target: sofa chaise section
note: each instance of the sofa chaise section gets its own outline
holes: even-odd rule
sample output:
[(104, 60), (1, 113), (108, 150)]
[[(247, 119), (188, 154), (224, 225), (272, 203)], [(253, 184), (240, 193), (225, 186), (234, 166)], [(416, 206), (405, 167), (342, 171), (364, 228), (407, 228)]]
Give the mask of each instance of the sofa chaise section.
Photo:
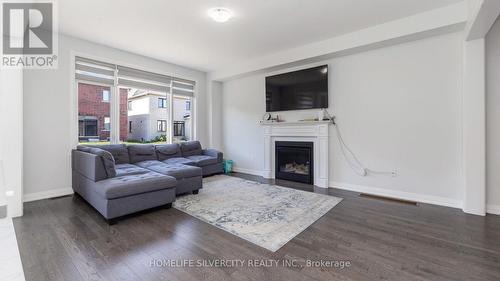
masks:
[[(175, 188), (177, 183), (175, 178), (138, 167), (127, 166), (116, 169), (116, 167), (105, 166), (106, 161), (103, 156), (102, 149), (96, 148), (80, 148), (72, 151), (73, 175), (73, 188), (75, 192), (81, 196), (98, 211), (109, 221), (119, 217), (140, 211), (164, 205), (170, 207), (172, 202), (175, 201)], [(111, 154), (109, 156), (113, 161), (114, 166), (114, 160)]]
[(202, 187), (202, 169), (198, 167), (180, 164), (170, 165), (159, 163), (161, 164), (149, 166), (148, 169), (161, 174), (168, 175), (173, 177), (177, 179), (176, 192), (177, 195), (188, 193), (198, 194), (199, 191)]

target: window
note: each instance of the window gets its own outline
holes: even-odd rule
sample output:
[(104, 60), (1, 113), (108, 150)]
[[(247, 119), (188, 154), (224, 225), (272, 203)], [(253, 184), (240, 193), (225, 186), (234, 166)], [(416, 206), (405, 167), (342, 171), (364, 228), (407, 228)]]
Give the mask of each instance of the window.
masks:
[(79, 142), (107, 143), (130, 142), (152, 143), (165, 142), (169, 143), (193, 139), (193, 127), (192, 120), (195, 83), (192, 81), (109, 63), (94, 60), (75, 56), (75, 77), (78, 87), (78, 126)]
[(174, 137), (184, 137), (185, 135), (185, 122), (183, 121), (174, 121)]
[[(78, 132), (79, 142), (94, 144), (93, 143), (99, 144), (110, 140), (111, 118), (109, 101), (111, 89), (110, 87), (97, 84), (87, 83), (78, 83)], [(108, 101), (103, 101), (104, 93), (107, 93)]]
[(160, 132), (166, 132), (166, 124), (167, 124), (166, 120), (158, 120), (157, 123), (157, 131)]
[(180, 142), (192, 140), (192, 130), (191, 105), (192, 97), (180, 95), (173, 95), (173, 132), (174, 142)]
[(109, 102), (110, 100), (110, 94), (109, 90), (103, 90), (102, 95), (102, 101), (105, 102)]
[[(160, 101), (163, 100), (165, 105), (167, 104), (167, 92), (159, 92), (138, 88), (128, 87), (130, 88), (120, 88), (120, 93), (125, 100), (122, 104), (126, 111), (124, 118), (128, 121), (121, 121), (121, 124), (129, 124), (129, 128), (128, 132), (120, 133), (120, 142), (147, 143), (163, 143), (167, 142), (168, 122), (168, 107), (164, 108), (160, 108)], [(126, 110), (127, 104), (132, 104), (132, 110)]]
[(104, 130), (109, 131), (110, 129), (110, 117), (104, 117)]
[(159, 98), (158, 101), (158, 108), (167, 108), (167, 99), (165, 98)]

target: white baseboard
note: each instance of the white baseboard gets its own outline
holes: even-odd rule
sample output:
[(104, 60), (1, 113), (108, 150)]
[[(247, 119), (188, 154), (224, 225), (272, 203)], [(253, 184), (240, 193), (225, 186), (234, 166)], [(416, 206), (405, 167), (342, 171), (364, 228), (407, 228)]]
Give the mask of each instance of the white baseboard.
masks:
[(253, 175), (259, 176), (263, 176), (263, 172), (259, 170), (245, 169), (246, 168), (233, 167), (233, 171), (236, 172), (248, 174)]
[(463, 205), (461, 201), (437, 196), (426, 195), (408, 192), (387, 189), (374, 187), (350, 184), (335, 182), (330, 182), (330, 187), (356, 192), (369, 194), (400, 199), (417, 202), (436, 205), (461, 209)]
[[(381, 196), (418, 202), (423, 203), (443, 206), (447, 207), (458, 208), (462, 209), (463, 206), (462, 201), (458, 200), (450, 199), (445, 197), (433, 196), (401, 191), (392, 190), (381, 188), (351, 184), (331, 181), (329, 183), (329, 187), (356, 192), (364, 193)], [(263, 176), (263, 171), (248, 169), (237, 167), (233, 167), (233, 171), (252, 175)], [(500, 206), (498, 206), (498, 209), (492, 208), (493, 211), (497, 209), (500, 213)]]
[[(456, 200), (444, 197), (420, 194), (374, 187), (335, 182), (331, 181), (328, 187), (356, 192), (369, 194), (406, 200), (423, 203), (449, 207), (463, 209), (463, 202), (459, 200)], [(264, 176), (264, 171), (248, 169), (237, 167), (233, 167), (233, 171), (236, 172), (260, 176)], [(487, 213), (491, 214), (500, 215), (500, 205), (487, 205)]]
[(26, 194), (24, 194), (23, 198), (23, 202), (29, 202), (34, 201), (51, 198), (69, 195), (74, 193), (72, 187), (55, 189), (44, 191)]
[(486, 208), (487, 213), (496, 215), (500, 215), (500, 205), (496, 205), (488, 204)]

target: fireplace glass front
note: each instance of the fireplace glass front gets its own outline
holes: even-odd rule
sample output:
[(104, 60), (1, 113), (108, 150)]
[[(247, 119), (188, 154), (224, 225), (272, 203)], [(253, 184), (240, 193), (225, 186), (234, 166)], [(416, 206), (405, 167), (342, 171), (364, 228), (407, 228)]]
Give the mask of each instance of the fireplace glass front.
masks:
[(313, 179), (313, 142), (300, 142), (278, 141), (275, 144), (275, 178), (310, 184), (314, 184)]

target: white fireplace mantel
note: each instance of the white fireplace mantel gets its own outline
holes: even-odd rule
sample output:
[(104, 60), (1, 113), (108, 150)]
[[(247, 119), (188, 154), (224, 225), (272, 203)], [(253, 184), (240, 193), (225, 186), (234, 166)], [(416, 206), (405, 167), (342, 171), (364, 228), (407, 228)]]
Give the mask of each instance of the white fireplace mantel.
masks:
[(314, 146), (313, 151), (314, 159), (313, 163), (314, 167), (314, 185), (323, 188), (328, 188), (329, 178), (329, 125), (332, 123), (328, 121), (301, 121), (297, 122), (277, 122), (261, 123), (264, 130), (264, 166), (263, 177), (271, 179), (275, 178), (275, 141), (306, 141), (313, 142)]

